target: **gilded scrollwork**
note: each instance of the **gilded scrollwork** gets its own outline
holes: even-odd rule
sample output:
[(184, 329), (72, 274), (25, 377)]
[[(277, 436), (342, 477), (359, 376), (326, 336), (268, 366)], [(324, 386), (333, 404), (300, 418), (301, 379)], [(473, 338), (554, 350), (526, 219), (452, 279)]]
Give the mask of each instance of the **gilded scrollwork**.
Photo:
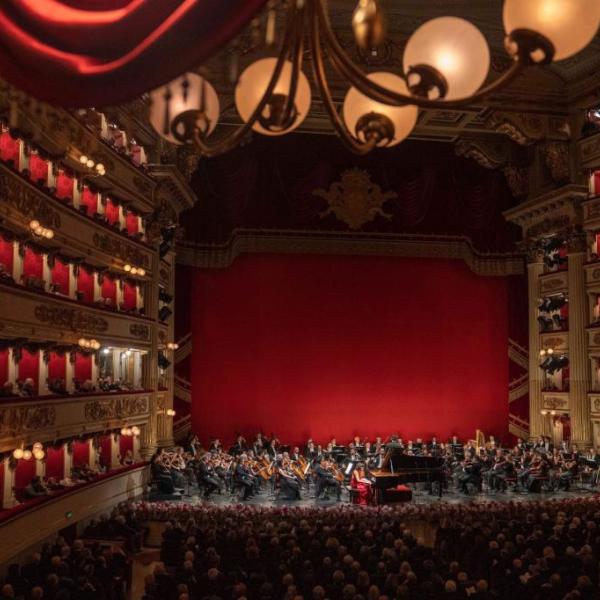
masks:
[(130, 324), (130, 331), (131, 335), (142, 340), (149, 340), (150, 336), (150, 330), (147, 325), (139, 324)]
[(132, 416), (141, 415), (149, 412), (149, 402), (148, 397), (119, 397), (107, 399), (99, 399), (86, 403), (84, 411), (86, 421), (102, 421), (114, 419), (124, 419)]
[(149, 259), (148, 254), (138, 249), (132, 245), (112, 235), (95, 233), (93, 237), (93, 243), (95, 247), (111, 255), (115, 256), (124, 261), (147, 268), (149, 265)]
[(106, 320), (92, 313), (76, 309), (50, 306), (42, 304), (35, 307), (34, 313), (37, 320), (44, 323), (60, 329), (65, 329), (79, 333), (103, 333), (107, 331), (109, 326)]
[(0, 410), (0, 435), (5, 436), (19, 434), (33, 431), (42, 430), (55, 425), (56, 417), (56, 409), (52, 406), (40, 406), (22, 407), (11, 407)]

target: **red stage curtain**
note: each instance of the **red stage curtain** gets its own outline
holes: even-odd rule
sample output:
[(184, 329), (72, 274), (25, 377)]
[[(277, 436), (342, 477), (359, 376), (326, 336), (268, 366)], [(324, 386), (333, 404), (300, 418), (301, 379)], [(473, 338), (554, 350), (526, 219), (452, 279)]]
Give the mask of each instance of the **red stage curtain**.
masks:
[(35, 476), (36, 466), (36, 460), (32, 458), (29, 460), (19, 460), (15, 470), (15, 489), (20, 490), (27, 486)]
[(84, 186), (81, 195), (80, 205), (86, 207), (86, 215), (91, 216), (98, 212), (98, 194), (90, 190), (88, 186)]
[(74, 369), (74, 377), (75, 379), (83, 382), (87, 380), (91, 380), (92, 376), (92, 359), (91, 355), (78, 352), (76, 354)]
[(8, 380), (9, 357), (9, 353), (8, 349), (4, 350), (0, 350), (0, 386), (4, 385)]
[(230, 442), (237, 430), (248, 438), (262, 429), (289, 443), (304, 441), (310, 436), (323, 443), (333, 436), (346, 443), (353, 435), (373, 437), (396, 432), (406, 438), (437, 436), (445, 440), (455, 432), (463, 439), (473, 438), (477, 428), (501, 438), (507, 437), (507, 340), (508, 336), (507, 285), (506, 278), (477, 276), (460, 260), (360, 257), (304, 256), (243, 256), (225, 270), (197, 270), (193, 276), (192, 305), (192, 427), (205, 443), (215, 436)]
[(77, 279), (77, 291), (82, 294), (82, 301), (92, 303), (94, 299), (94, 278), (93, 273), (89, 271), (83, 267), (79, 267), (79, 273)]
[(75, 466), (80, 466), (89, 464), (89, 443), (86, 439), (85, 441), (74, 441), (72, 445), (73, 454), (72, 455), (72, 464)]
[(68, 296), (70, 292), (70, 286), (69, 265), (56, 258), (53, 268), (51, 270), (51, 283), (58, 286), (58, 291), (62, 294)]
[(137, 304), (137, 286), (128, 281), (123, 281), (123, 303), (122, 310), (132, 310), (136, 308)]
[(111, 300), (111, 306), (116, 306), (117, 286), (116, 280), (108, 275), (105, 275), (102, 282), (101, 291), (102, 298)]
[(30, 378), (34, 380), (34, 389), (36, 393), (38, 392), (39, 376), (39, 366), (40, 354), (39, 352), (31, 353), (26, 349), (22, 349), (21, 358), (18, 364), (18, 379), (24, 381), (26, 378)]
[(137, 213), (131, 212), (133, 211), (128, 211), (126, 219), (126, 227), (129, 234), (136, 234), (139, 230), (139, 224), (138, 217)]
[(38, 98), (52, 103), (73, 106), (99, 106), (122, 102), (169, 81), (179, 74), (200, 64), (238, 32), (267, 0), (120, 0), (98, 0), (74, 3), (70, 0), (4, 0), (0, 6), (0, 68), (3, 78)]
[(66, 381), (66, 362), (67, 358), (65, 354), (59, 354), (55, 352), (50, 352), (49, 360), (48, 365), (48, 379), (61, 379)]
[(105, 207), (105, 215), (107, 222), (111, 225), (119, 221), (119, 205), (115, 203), (111, 200), (107, 199)]
[(23, 275), (40, 279), (43, 279), (43, 258), (42, 254), (38, 254), (29, 247), (26, 247), (23, 262)]
[(133, 436), (126, 436), (120, 435), (120, 445), (119, 449), (121, 460), (124, 459), (125, 455), (128, 450), (133, 452)]
[(64, 477), (64, 449), (62, 445), (57, 449), (50, 447), (46, 449), (46, 477), (53, 477), (59, 480)]
[(62, 169), (60, 169), (57, 175), (56, 180), (56, 197), (63, 200), (73, 200), (73, 190), (74, 182), (72, 177), (66, 174), (66, 172)]
[(19, 168), (20, 150), (20, 141), (12, 136), (8, 131), (3, 131), (0, 135), (0, 159), (6, 162), (12, 162), (13, 166), (18, 169)]
[(13, 262), (14, 250), (13, 242), (7, 242), (0, 234), (0, 264), (5, 271), (12, 274), (13, 266)]
[(48, 180), (48, 162), (40, 157), (38, 153), (32, 151), (29, 156), (29, 172), (31, 181), (36, 183), (40, 181), (47, 186)]

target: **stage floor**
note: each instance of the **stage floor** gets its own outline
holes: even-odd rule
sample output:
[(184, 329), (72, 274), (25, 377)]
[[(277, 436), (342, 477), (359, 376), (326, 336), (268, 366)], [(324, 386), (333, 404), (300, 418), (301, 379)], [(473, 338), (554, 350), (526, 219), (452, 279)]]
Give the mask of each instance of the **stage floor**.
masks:
[[(573, 486), (569, 492), (562, 491), (534, 493), (508, 491), (503, 493), (497, 492), (486, 492), (468, 495), (452, 490), (444, 493), (441, 499), (424, 491), (413, 489), (413, 496), (409, 504), (428, 505), (433, 505), (441, 503), (456, 504), (479, 504), (493, 502), (520, 502), (554, 500), (570, 498), (587, 497), (600, 493), (600, 488), (581, 487)], [(312, 490), (302, 490), (301, 500), (288, 500), (276, 497), (265, 489), (258, 495), (247, 500), (242, 504), (266, 507), (294, 506), (299, 507), (321, 507), (326, 508), (342, 504), (350, 504), (348, 494), (344, 491), (340, 503), (334, 498), (327, 500), (315, 499)], [(202, 491), (192, 486), (177, 502), (191, 504), (208, 503), (223, 506), (240, 503), (239, 495), (226, 492), (219, 494), (212, 494), (208, 501), (203, 499)], [(151, 494), (148, 500), (168, 501), (167, 497), (153, 498)]]

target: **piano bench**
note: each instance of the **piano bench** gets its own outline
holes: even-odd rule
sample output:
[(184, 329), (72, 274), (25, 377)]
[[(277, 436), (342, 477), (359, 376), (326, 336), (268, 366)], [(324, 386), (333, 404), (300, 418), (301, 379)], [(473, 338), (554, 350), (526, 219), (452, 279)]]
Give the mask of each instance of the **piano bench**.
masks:
[(358, 489), (354, 488), (349, 485), (345, 485), (347, 486), (344, 486), (349, 495), (349, 499), (352, 504), (356, 504), (358, 501), (359, 494)]

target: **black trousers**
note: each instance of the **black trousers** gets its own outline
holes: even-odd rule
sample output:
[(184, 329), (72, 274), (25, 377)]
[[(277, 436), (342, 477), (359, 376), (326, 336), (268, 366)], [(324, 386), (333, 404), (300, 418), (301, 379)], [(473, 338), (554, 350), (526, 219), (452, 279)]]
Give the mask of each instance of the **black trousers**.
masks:
[(297, 480), (281, 476), (280, 481), (280, 489), (283, 494), (289, 499), (300, 499), (300, 485)]
[(215, 491), (220, 488), (220, 484), (217, 478), (209, 476), (205, 476), (200, 479), (205, 488), (204, 497), (207, 498)]
[(331, 488), (334, 492), (339, 499), (341, 495), (341, 484), (336, 480), (332, 478), (322, 477), (317, 478), (316, 496), (319, 497), (323, 493), (327, 494)]

